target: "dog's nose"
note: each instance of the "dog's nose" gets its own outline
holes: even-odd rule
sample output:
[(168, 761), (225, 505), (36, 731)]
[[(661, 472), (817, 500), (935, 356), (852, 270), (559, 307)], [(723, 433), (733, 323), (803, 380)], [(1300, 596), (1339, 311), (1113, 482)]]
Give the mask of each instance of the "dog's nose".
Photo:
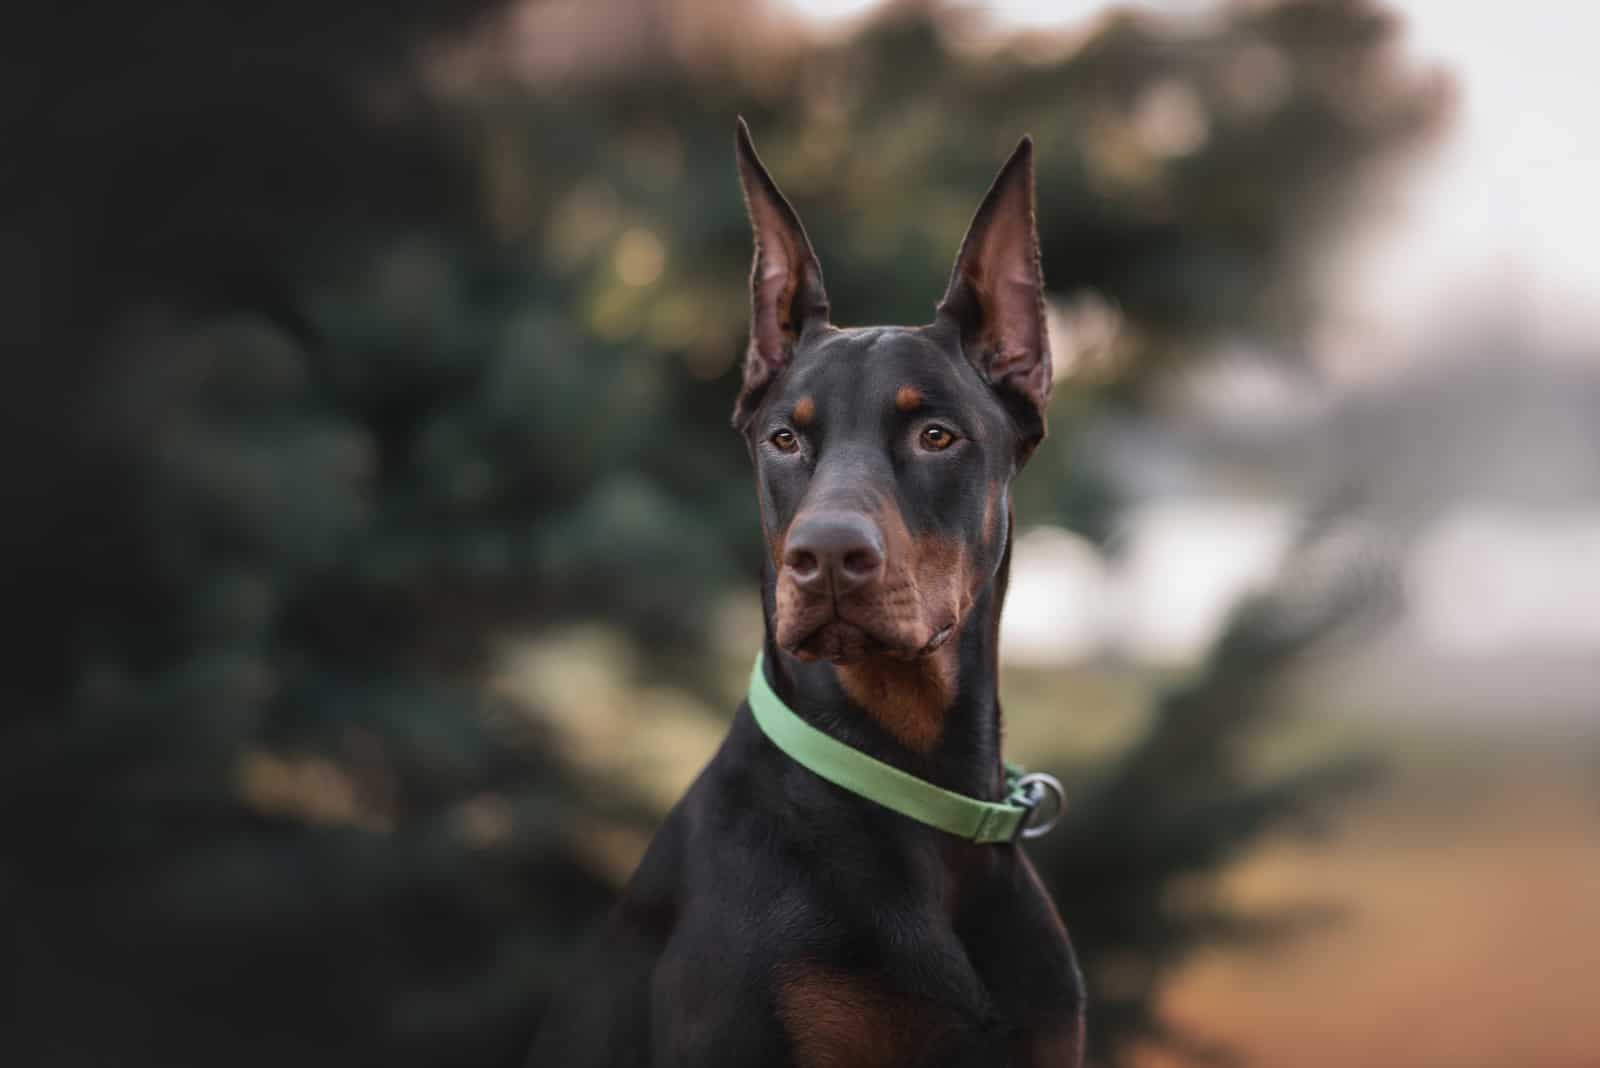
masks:
[(784, 562), (797, 584), (809, 592), (822, 592), (831, 589), (836, 596), (862, 587), (878, 578), (885, 566), (881, 534), (875, 524), (862, 514), (850, 512), (820, 512), (802, 516), (792, 527), (785, 544)]

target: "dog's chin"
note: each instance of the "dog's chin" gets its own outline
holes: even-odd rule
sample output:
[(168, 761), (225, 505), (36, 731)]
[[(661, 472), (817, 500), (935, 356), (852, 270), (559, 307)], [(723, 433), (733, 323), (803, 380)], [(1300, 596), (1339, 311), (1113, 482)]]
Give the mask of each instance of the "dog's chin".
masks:
[(946, 643), (955, 631), (955, 624), (949, 624), (934, 629), (930, 637), (920, 645), (886, 638), (861, 625), (834, 618), (816, 627), (797, 641), (785, 646), (786, 651), (804, 661), (826, 660), (836, 665), (855, 664), (878, 658), (912, 661), (931, 655)]

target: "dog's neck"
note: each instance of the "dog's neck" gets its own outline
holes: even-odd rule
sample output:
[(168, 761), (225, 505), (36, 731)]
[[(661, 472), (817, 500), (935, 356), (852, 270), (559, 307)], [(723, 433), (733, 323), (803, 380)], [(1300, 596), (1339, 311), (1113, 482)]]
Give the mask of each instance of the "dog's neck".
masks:
[(941, 649), (911, 662), (878, 657), (852, 666), (801, 660), (779, 650), (772, 635), (776, 579), (770, 560), (763, 573), (763, 598), (766, 620), (764, 656), (768, 678), (778, 696), (806, 721), (866, 753), (951, 790), (986, 799), (997, 799), (1002, 792), (1001, 711), (998, 695), (998, 627), (1009, 575), (1010, 537), (995, 576), (982, 588), (956, 633)]

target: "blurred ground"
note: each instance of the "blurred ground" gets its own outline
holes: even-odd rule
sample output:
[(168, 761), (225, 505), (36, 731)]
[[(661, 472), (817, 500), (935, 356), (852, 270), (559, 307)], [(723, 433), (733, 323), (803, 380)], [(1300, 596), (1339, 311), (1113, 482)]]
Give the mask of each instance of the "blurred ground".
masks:
[[(1312, 846), (1269, 842), (1224, 876), (1225, 893), (1254, 908), (1307, 899), (1339, 902), (1338, 915), (1329, 927), (1272, 952), (1204, 953), (1179, 973), (1163, 1000), (1165, 1011), (1203, 1033), (1226, 1036), (1252, 1064), (1330, 1068), (1358, 1063), (1473, 1068), (1582, 1068), (1600, 1063), (1595, 1047), (1594, 980), (1600, 961), (1600, 798), (1594, 771), (1600, 756), (1600, 737), (1590, 736), (1563, 753), (1521, 751), (1503, 735), (1465, 740), (1465, 748), (1441, 758), (1437, 735), (1410, 739), (1416, 755), (1396, 762), (1390, 784), (1346, 810), (1335, 839)], [(1184, 1063), (1151, 1050), (1136, 1060), (1152, 1067)]]

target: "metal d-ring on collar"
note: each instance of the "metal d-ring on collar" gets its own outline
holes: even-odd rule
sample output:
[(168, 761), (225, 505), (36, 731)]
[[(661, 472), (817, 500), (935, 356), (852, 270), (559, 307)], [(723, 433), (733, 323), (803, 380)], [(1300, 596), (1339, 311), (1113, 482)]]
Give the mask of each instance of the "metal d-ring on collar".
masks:
[[(1060, 781), (1053, 776), (1042, 772), (1023, 773), (1015, 779), (1010, 795), (1010, 800), (1027, 808), (1028, 814), (1018, 823), (1016, 835), (1024, 840), (1041, 837), (1053, 830), (1066, 811), (1066, 793)], [(1044, 818), (1040, 818), (1041, 802), (1047, 797), (1052, 799)]]
[[(759, 654), (752, 669), (747, 702), (757, 726), (776, 747), (808, 770), (839, 787), (924, 824), (979, 844), (1002, 844), (1043, 835), (1056, 825), (1065, 809), (1065, 792), (1057, 779), (1044, 773), (1029, 773), (1010, 763), (1005, 766), (1005, 800), (992, 802), (949, 791), (878, 760), (817, 729), (794, 712), (769, 686)], [(1039, 816), (1046, 795), (1054, 799), (1043, 820)]]

